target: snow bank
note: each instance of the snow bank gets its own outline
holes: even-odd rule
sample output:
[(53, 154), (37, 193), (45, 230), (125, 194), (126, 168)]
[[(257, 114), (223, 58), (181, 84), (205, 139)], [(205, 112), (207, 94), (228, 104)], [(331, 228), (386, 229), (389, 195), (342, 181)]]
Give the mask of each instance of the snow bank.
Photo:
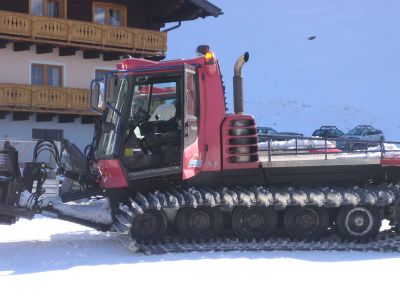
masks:
[[(400, 151), (400, 145), (392, 144), (383, 143), (385, 152), (395, 152)], [(368, 148), (368, 151), (381, 151), (381, 147), (379, 146), (375, 146), (377, 147), (372, 147)]]
[(112, 224), (111, 209), (109, 203), (109, 199), (107, 198), (92, 200), (87, 199), (87, 202), (77, 204), (72, 202), (68, 204), (62, 203), (60, 198), (59, 201), (50, 203), (53, 207), (53, 208), (64, 215), (70, 216), (81, 219), (93, 222), (105, 224)]
[[(369, 147), (367, 153), (366, 150), (355, 150), (354, 152), (348, 153), (339, 153), (338, 155), (341, 157), (361, 157), (366, 158), (381, 157), (381, 149), (380, 145), (375, 147)], [(400, 156), (400, 150), (399, 145), (392, 144), (388, 144), (384, 143), (385, 152), (384, 153), (384, 157), (391, 156)]]
[[(321, 148), (325, 148), (325, 140), (308, 140), (306, 139), (302, 140), (298, 139), (297, 142), (297, 149), (310, 149)], [(271, 150), (273, 150), (296, 149), (296, 139), (290, 139), (292, 140), (282, 141), (272, 141), (271, 144)], [(263, 142), (259, 143), (259, 149), (262, 150), (268, 150), (268, 142)], [(327, 144), (327, 148), (336, 148), (336, 143), (328, 140)]]
[[(108, 198), (96, 199), (83, 199), (78, 202), (63, 203), (59, 197), (45, 197), (47, 196), (41, 198), (39, 204), (42, 209), (46, 210), (47, 206), (52, 208), (61, 214), (72, 217), (93, 222), (105, 224), (111, 224), (112, 222), (111, 210)], [(22, 192), (18, 203), (20, 207), (27, 207), (31, 208), (35, 204), (31, 201), (31, 196), (32, 194), (27, 191)]]

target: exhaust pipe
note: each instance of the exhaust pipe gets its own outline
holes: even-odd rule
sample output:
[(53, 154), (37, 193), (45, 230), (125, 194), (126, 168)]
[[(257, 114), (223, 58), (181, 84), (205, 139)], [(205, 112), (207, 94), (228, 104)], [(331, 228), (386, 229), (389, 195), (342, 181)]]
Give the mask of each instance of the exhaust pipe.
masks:
[(242, 70), (243, 65), (249, 60), (249, 54), (250, 53), (246, 52), (241, 56), (239, 57), (235, 64), (234, 69), (233, 85), (234, 99), (234, 110), (235, 114), (243, 114), (244, 110), (243, 105), (244, 101), (243, 96), (243, 80), (241, 72)]

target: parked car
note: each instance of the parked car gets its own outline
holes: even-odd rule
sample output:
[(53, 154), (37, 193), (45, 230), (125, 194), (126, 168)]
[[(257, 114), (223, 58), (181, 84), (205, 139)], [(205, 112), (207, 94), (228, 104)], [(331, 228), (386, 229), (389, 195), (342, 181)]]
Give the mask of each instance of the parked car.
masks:
[(266, 134), (264, 135), (269, 134), (267, 135), (273, 134), (277, 134), (278, 132), (274, 129), (270, 127), (265, 127), (261, 126), (263, 127), (257, 127), (257, 133), (260, 134)]
[(272, 140), (276, 140), (280, 141), (292, 139), (296, 137), (303, 137), (303, 134), (292, 132), (280, 132), (270, 127), (259, 126), (261, 127), (257, 127), (257, 132), (259, 135), (259, 142), (264, 142), (268, 141), (268, 137), (264, 135), (268, 135), (272, 137)]
[(344, 133), (335, 126), (321, 126), (321, 127), (313, 132), (312, 136), (326, 138), (338, 138), (344, 135)]
[(384, 140), (384, 135), (381, 130), (377, 129), (370, 125), (359, 125), (354, 128), (350, 130), (347, 134), (342, 135), (341, 138), (346, 139), (338, 143), (338, 148), (350, 150), (354, 150), (365, 149), (369, 147), (378, 145), (380, 142)]
[(279, 133), (276, 130), (270, 127), (257, 127), (257, 133), (259, 136), (259, 142), (265, 142), (269, 139), (264, 135), (276, 135)]

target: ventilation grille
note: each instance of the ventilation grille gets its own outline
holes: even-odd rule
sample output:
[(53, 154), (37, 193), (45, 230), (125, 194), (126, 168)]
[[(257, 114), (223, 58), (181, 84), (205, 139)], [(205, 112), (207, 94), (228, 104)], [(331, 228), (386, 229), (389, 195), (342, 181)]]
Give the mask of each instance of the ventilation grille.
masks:
[(224, 130), (224, 148), (225, 164), (238, 164), (243, 165), (247, 163), (256, 163), (259, 161), (258, 148), (258, 137), (254, 119), (249, 116), (239, 116), (235, 115), (233, 120), (229, 120), (225, 123)]

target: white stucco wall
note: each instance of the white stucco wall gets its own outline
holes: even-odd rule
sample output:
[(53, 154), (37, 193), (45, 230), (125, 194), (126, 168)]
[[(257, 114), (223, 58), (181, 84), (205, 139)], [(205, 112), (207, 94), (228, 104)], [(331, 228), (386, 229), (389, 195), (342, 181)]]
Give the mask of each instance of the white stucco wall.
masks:
[(114, 69), (119, 60), (111, 61), (103, 61), (101, 57), (98, 59), (83, 59), (83, 55), (82, 51), (77, 51), (75, 56), (58, 56), (58, 48), (54, 49), (52, 53), (44, 54), (36, 54), (36, 46), (31, 46), (29, 51), (14, 52), (12, 44), (8, 44), (6, 48), (0, 50), (0, 66), (1, 64), (0, 79), (0, 83), (6, 83), (31, 84), (31, 64), (33, 63), (57, 65), (63, 66), (63, 86), (73, 88), (89, 88), (90, 81), (95, 77), (95, 69), (105, 69), (110, 70)]
[(83, 151), (86, 145), (90, 144), (92, 140), (94, 128), (94, 124), (81, 124), (79, 118), (75, 119), (75, 123), (58, 123), (57, 117), (54, 118), (52, 122), (36, 122), (35, 115), (31, 116), (30, 120), (22, 121), (12, 121), (12, 114), (8, 114), (6, 119), (0, 119), (0, 139), (21, 140), (29, 141), (32, 140), (32, 129), (63, 129), (64, 137), (65, 138), (74, 143)]
[[(95, 77), (95, 69), (100, 69), (113, 70), (118, 61), (103, 61), (102, 58), (98, 59), (83, 59), (83, 55), (82, 51), (77, 51), (75, 56), (58, 56), (58, 48), (54, 49), (52, 53), (44, 54), (36, 54), (36, 46), (31, 46), (29, 51), (14, 52), (12, 44), (8, 44), (6, 48), (0, 50), (0, 83), (31, 84), (31, 64), (35, 63), (57, 65), (63, 66), (63, 87), (78, 88), (89, 88), (90, 81)], [(32, 140), (32, 129), (63, 129), (65, 138), (76, 144), (83, 151), (84, 147), (90, 143), (92, 139), (94, 126), (93, 124), (80, 124), (80, 118), (75, 119), (75, 123), (58, 123), (58, 118), (54, 117), (52, 122), (36, 122), (36, 116), (32, 115), (28, 121), (12, 121), (12, 114), (8, 114), (6, 119), (0, 119), (0, 138), (4, 138), (20, 140)]]

